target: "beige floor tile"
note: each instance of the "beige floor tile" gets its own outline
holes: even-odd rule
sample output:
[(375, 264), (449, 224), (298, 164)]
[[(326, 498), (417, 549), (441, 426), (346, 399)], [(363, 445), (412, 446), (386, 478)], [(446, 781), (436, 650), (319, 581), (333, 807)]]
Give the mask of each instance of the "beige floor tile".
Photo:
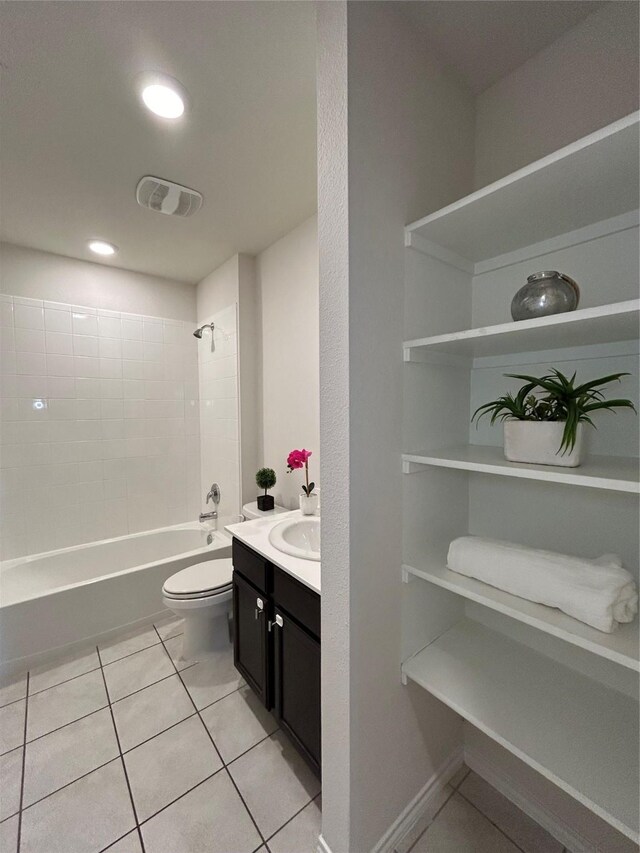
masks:
[(182, 853), (188, 851), (206, 851), (210, 853), (250, 853), (260, 846), (261, 838), (226, 772), (221, 771), (155, 816), (141, 827), (146, 853)]
[(3, 678), (0, 682), (0, 707), (23, 698), (26, 696), (26, 687), (27, 677), (25, 672), (24, 674), (13, 676)]
[(435, 792), (433, 796), (430, 800), (429, 805), (410, 831), (394, 849), (394, 853), (407, 853), (413, 846), (417, 840), (432, 822), (436, 816), (455, 791), (450, 785), (446, 785)]
[(229, 769), (252, 815), (265, 838), (275, 833), (298, 811), (320, 792), (320, 783), (282, 732), (277, 732), (229, 765)]
[(29, 689), (30, 697), (34, 694), (73, 678), (99, 668), (100, 663), (95, 648), (66, 656), (60, 660), (54, 661), (30, 671)]
[(34, 739), (106, 706), (108, 702), (101, 670), (95, 670), (41, 692), (29, 697), (27, 728), (27, 740)]
[(471, 772), (459, 789), (460, 793), (468, 799), (494, 823), (526, 853), (562, 853), (563, 845), (552, 837), (549, 833), (478, 775)]
[(136, 826), (121, 761), (114, 761), (38, 802), (23, 812), (21, 839), (21, 853), (97, 853)]
[(112, 707), (122, 750), (126, 752), (146, 740), (195, 713), (193, 702), (176, 674), (114, 703)]
[(184, 624), (184, 620), (180, 618), (172, 616), (170, 616), (165, 619), (156, 623), (155, 626), (162, 639), (167, 640), (177, 636), (183, 633)]
[(202, 711), (202, 718), (211, 733), (224, 761), (228, 763), (275, 731), (278, 725), (273, 715), (266, 710), (250, 687), (246, 685)]
[(197, 707), (202, 709), (236, 690), (244, 683), (239, 673), (233, 665), (233, 654), (231, 646), (182, 672), (182, 678)]
[(0, 823), (0, 850), (3, 853), (15, 853), (17, 850), (19, 817), (17, 815)]
[(105, 708), (27, 744), (25, 766), (24, 805), (29, 805), (117, 757), (119, 753), (110, 711)]
[(0, 755), (21, 745), (24, 740), (25, 706), (25, 700), (20, 700), (0, 708)]
[(19, 748), (7, 753), (0, 758), (0, 821), (4, 820), (18, 811), (20, 806), (20, 794), (22, 775), (23, 749)]
[(134, 830), (121, 839), (113, 845), (106, 849), (105, 853), (142, 853), (142, 849), (139, 838), (138, 831)]
[(129, 752), (124, 758), (139, 821), (144, 821), (174, 800), (220, 769), (223, 765), (199, 717), (193, 716)]
[(146, 626), (146, 627), (132, 631), (113, 639), (106, 643), (99, 644), (100, 656), (103, 666), (118, 660), (124, 657), (157, 644), (160, 642), (158, 635), (153, 626)]
[(268, 843), (271, 853), (316, 853), (318, 845), (318, 840), (321, 830), (321, 812), (319, 800), (315, 800), (308, 805), (276, 834)]
[(452, 788), (457, 789), (459, 785), (463, 782), (466, 777), (470, 772), (470, 770), (465, 763), (463, 764), (454, 775), (449, 782), (449, 784)]
[(113, 703), (139, 690), (175, 673), (172, 663), (162, 645), (155, 645), (121, 659), (104, 667), (104, 673), (110, 698)]
[(192, 666), (198, 662), (191, 660), (182, 658), (183, 639), (183, 635), (180, 634), (164, 641), (165, 648), (179, 672)]
[(518, 853), (518, 848), (495, 827), (478, 811), (458, 794), (454, 793), (440, 813), (412, 848), (411, 853), (475, 853)]

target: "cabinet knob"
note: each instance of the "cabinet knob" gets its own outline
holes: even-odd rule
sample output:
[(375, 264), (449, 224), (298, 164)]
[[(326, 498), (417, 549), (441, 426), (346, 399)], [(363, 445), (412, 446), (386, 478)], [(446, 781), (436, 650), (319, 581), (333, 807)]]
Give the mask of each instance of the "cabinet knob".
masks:
[(255, 618), (257, 621), (264, 610), (264, 602), (259, 596), (256, 600)]
[(275, 617), (275, 624), (280, 627), (282, 628), (284, 623), (283, 624), (283, 619), (281, 615), (277, 614)]

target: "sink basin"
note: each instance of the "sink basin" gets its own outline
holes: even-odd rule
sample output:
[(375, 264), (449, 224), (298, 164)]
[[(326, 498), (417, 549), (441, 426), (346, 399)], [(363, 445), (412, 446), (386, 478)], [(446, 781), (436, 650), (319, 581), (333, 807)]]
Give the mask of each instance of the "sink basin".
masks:
[(269, 540), (272, 546), (284, 553), (298, 558), (320, 561), (320, 518), (313, 518), (291, 519), (281, 522), (273, 527), (269, 533)]

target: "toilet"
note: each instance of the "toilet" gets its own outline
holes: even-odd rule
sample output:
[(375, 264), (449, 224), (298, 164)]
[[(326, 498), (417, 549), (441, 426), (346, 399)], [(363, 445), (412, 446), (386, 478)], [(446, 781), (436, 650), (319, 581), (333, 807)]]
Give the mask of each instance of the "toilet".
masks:
[(184, 620), (184, 631), (181, 657), (186, 660), (192, 660), (213, 653), (229, 644), (228, 620), (232, 605), (232, 562), (230, 558), (205, 560), (179, 571), (166, 580), (162, 590), (163, 604), (176, 615)]
[[(226, 558), (200, 561), (170, 576), (162, 588), (163, 604), (178, 617), (184, 620), (184, 630), (181, 659), (192, 660), (216, 653), (230, 645), (229, 619), (232, 609), (232, 559)], [(243, 517), (248, 520), (288, 512), (284, 508), (277, 506), (272, 511), (262, 512), (257, 509), (257, 505), (254, 501), (243, 506)]]

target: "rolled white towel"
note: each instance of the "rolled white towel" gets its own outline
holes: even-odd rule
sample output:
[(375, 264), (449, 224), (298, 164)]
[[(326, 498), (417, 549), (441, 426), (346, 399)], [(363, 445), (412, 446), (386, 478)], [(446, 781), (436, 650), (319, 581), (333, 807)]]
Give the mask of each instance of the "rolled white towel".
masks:
[(622, 567), (619, 556), (609, 554), (592, 561), (552, 552), (534, 549), (508, 542), (466, 535), (455, 540), (450, 544), (447, 564), (449, 569), (474, 578), (523, 598), (557, 608), (577, 619), (606, 633), (614, 632), (620, 622), (631, 622), (638, 610), (638, 590), (633, 576)]

